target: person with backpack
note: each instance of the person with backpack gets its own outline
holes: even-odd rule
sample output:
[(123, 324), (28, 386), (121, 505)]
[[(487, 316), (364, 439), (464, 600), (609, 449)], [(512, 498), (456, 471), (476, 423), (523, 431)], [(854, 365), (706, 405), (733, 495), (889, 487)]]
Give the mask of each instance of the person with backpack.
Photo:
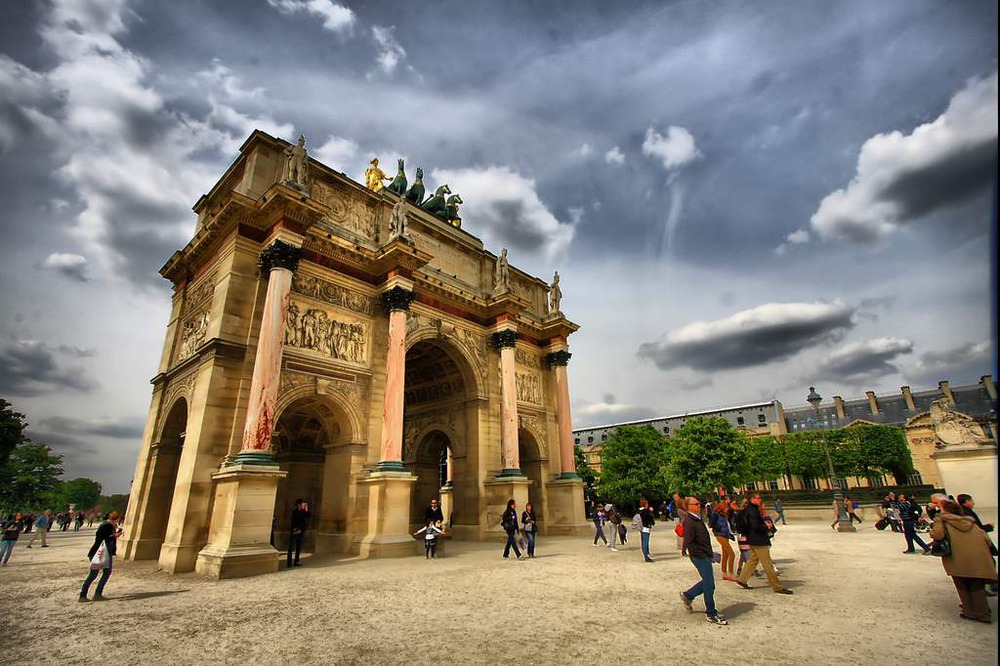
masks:
[(746, 535), (747, 543), (750, 553), (748, 560), (741, 573), (735, 582), (745, 589), (751, 589), (747, 582), (759, 563), (761, 565), (774, 593), (789, 595), (794, 592), (783, 586), (775, 571), (769, 552), (771, 543), (769, 534), (772, 533), (765, 521), (761, 511), (762, 499), (759, 493), (754, 493), (749, 504), (740, 514), (738, 518), (738, 529), (741, 533)]

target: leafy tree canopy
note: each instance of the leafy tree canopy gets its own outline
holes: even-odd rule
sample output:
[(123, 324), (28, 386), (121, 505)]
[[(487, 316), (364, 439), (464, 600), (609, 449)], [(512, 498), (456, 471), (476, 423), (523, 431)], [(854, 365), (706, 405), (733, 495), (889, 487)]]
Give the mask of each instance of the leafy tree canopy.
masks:
[(61, 508), (67, 508), (70, 504), (75, 505), (75, 511), (88, 511), (98, 506), (101, 495), (101, 484), (87, 478), (77, 478), (62, 483), (57, 490), (57, 494)]
[(12, 451), (6, 465), (0, 471), (0, 507), (7, 509), (38, 509), (49, 508), (41, 506), (48, 494), (57, 488), (62, 474), (62, 456), (53, 454), (49, 447), (41, 444), (28, 443), (20, 445)]
[(670, 440), (668, 448), (669, 468), (669, 478), (676, 488), (686, 493), (707, 494), (717, 492), (720, 487), (730, 489), (745, 482), (749, 474), (749, 465), (747, 443), (745, 436), (722, 417), (696, 417), (687, 421)]
[(782, 476), (786, 473), (787, 462), (783, 450), (783, 443), (770, 436), (751, 439), (747, 445), (749, 472), (749, 480), (775, 479)]
[(602, 469), (597, 488), (600, 496), (620, 505), (634, 504), (639, 498), (645, 497), (651, 501), (669, 496), (665, 439), (651, 425), (641, 426), (621, 426), (603, 443), (601, 457)]
[(31, 441), (22, 433), (28, 424), (24, 421), (25, 415), (14, 411), (11, 403), (0, 397), (0, 469), (6, 464), (10, 455), (17, 446)]

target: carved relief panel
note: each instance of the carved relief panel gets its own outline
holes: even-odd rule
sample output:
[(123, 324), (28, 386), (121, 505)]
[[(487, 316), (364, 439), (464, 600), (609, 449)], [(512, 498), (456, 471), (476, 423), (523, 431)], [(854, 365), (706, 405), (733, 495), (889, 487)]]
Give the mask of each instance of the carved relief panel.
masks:
[(377, 240), (376, 227), (376, 209), (335, 189), (318, 181), (313, 188), (312, 196), (331, 208), (331, 211), (327, 219), (334, 224), (346, 229), (354, 234), (374, 241)]
[(287, 346), (310, 351), (330, 358), (360, 365), (367, 365), (370, 345), (370, 325), (356, 318), (326, 308), (315, 306), (293, 298), (289, 304), (285, 322), (284, 342)]
[(536, 373), (516, 373), (515, 377), (516, 395), (518, 401), (540, 406), (542, 405), (542, 398), (541, 379)]

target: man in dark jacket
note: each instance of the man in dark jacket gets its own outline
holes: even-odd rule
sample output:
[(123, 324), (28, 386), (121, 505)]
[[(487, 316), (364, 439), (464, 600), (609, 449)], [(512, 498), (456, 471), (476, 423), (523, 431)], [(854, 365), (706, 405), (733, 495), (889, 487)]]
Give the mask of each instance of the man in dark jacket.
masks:
[(692, 611), (692, 601), (698, 596), (703, 594), (706, 608), (706, 618), (708, 622), (718, 625), (728, 625), (727, 621), (719, 615), (714, 602), (715, 583), (713, 569), (713, 553), (710, 535), (700, 516), (701, 504), (697, 498), (690, 497), (687, 503), (687, 515), (683, 523), (683, 547), (702, 579), (689, 589), (680, 593), (682, 602), (688, 611)]
[(92, 566), (81, 588), (79, 602), (89, 602), (87, 595), (90, 586), (100, 573), (101, 577), (97, 584), (93, 601), (106, 601), (103, 592), (106, 584), (112, 572), (113, 560), (116, 555), (116, 545), (119, 532), (118, 523), (120, 516), (119, 512), (113, 510), (104, 522), (100, 524), (95, 534), (95, 540), (88, 552), (88, 560), (94, 558), (99, 548), (105, 547), (107, 551), (107, 566), (102, 569), (96, 569)]
[(296, 499), (294, 508), (291, 515), (290, 532), (287, 554), (287, 567), (300, 566), (300, 555), (302, 545), (311, 515), (309, 510), (308, 503), (301, 499)]
[(785, 588), (776, 574), (769, 553), (770, 543), (770, 530), (764, 519), (760, 509), (762, 502), (760, 494), (756, 493), (752, 496), (750, 504), (741, 512), (741, 525), (745, 531), (741, 532), (746, 536), (750, 552), (748, 560), (742, 568), (742, 572), (736, 582), (745, 589), (750, 589), (747, 581), (756, 569), (757, 565), (761, 565), (774, 592), (781, 594), (793, 594), (792, 590)]
[(930, 554), (930, 547), (916, 533), (915, 526), (924, 510), (919, 505), (914, 499), (908, 499), (906, 495), (900, 493), (899, 498), (899, 506), (900, 518), (902, 525), (907, 548), (903, 553), (906, 554), (915, 554), (914, 541), (920, 546), (925, 554)]

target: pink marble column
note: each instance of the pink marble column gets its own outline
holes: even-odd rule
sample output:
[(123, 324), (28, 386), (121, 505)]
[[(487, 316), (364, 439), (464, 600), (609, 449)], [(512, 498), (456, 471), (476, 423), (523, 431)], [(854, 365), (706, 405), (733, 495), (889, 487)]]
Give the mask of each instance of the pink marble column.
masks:
[(256, 353), (245, 426), (240, 453), (236, 457), (236, 463), (273, 464), (271, 438), (275, 424), (275, 404), (278, 390), (284, 338), (283, 333), (293, 273), (297, 267), (301, 254), (301, 249), (280, 241), (276, 241), (262, 252), (260, 263), (261, 273), (268, 281)]
[(516, 398), (515, 347), (518, 334), (510, 329), (493, 334), (492, 340), (495, 347), (499, 349), (500, 355), (501, 387), (501, 476), (523, 476), (519, 466), (518, 427), (518, 416)]
[(397, 286), (382, 294), (382, 302), (389, 311), (389, 326), (386, 365), (386, 377), (381, 446), (378, 467), (380, 471), (403, 471), (402, 454), (406, 337), (407, 315), (410, 304), (415, 297), (413, 293)]
[(447, 448), (446, 467), (446, 486), (450, 488), (453, 484), (453, 460), (454, 462), (453, 452), (450, 446)]
[(559, 446), (562, 471), (560, 478), (578, 478), (575, 465), (575, 454), (573, 441), (571, 413), (568, 383), (567, 366), (571, 354), (566, 351), (558, 351), (547, 355), (546, 359), (554, 371), (555, 376)]

